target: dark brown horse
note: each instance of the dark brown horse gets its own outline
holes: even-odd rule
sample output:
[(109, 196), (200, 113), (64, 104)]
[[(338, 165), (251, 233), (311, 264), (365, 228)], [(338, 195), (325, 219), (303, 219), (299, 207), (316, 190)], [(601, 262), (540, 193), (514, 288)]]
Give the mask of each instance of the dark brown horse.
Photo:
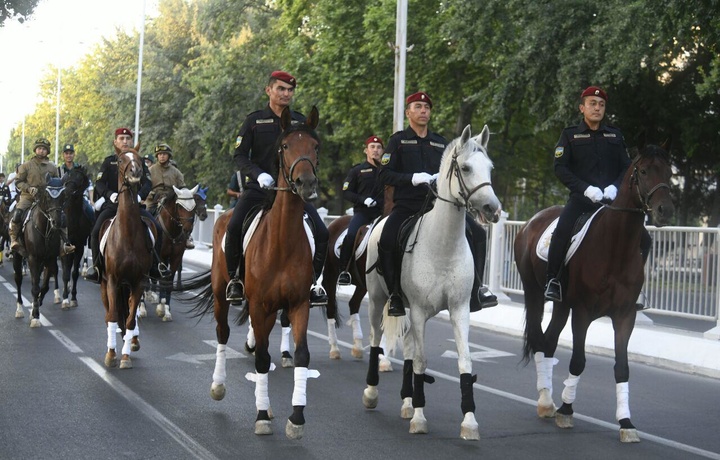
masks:
[[(65, 191), (59, 178), (49, 178), (46, 186), (39, 188), (35, 204), (30, 208), (28, 220), (24, 227), (23, 234), (26, 256), (31, 278), (32, 307), (30, 327), (41, 327), (41, 322), (39, 309), (49, 289), (49, 282), (51, 277), (57, 277), (58, 268), (57, 261), (60, 250), (62, 228), (61, 227), (63, 209), (65, 197)], [(17, 290), (17, 303), (16, 318), (23, 318), (21, 289), (23, 274), (23, 261), (24, 257), (16, 253), (13, 258), (14, 278)]]
[[(534, 359), (537, 369), (538, 415), (542, 417), (555, 417), (557, 425), (563, 428), (572, 428), (573, 403), (579, 378), (585, 367), (585, 342), (588, 328), (592, 321), (604, 316), (610, 317), (615, 333), (615, 375), (617, 400), (616, 417), (620, 425), (621, 442), (638, 442), (639, 438), (630, 418), (628, 399), (629, 370), (627, 348), (634, 326), (636, 315), (635, 302), (645, 280), (640, 244), (646, 214), (650, 215), (654, 224), (660, 226), (667, 224), (674, 213), (669, 184), (672, 172), (665, 144), (661, 147), (654, 145), (642, 146), (625, 175), (616, 199), (596, 215), (582, 243), (570, 260), (563, 275), (567, 289), (562, 302), (554, 302), (551, 321), (544, 333), (541, 324), (544, 306), (544, 285), (546, 277), (546, 263), (537, 256), (536, 247), (541, 234), (563, 209), (559, 206), (546, 209), (535, 215), (519, 232), (514, 242), (515, 260), (524, 286), (526, 319), (524, 351), (525, 363)], [(564, 381), (563, 404), (556, 412), (552, 396), (552, 367), (557, 362), (554, 356), (560, 334), (568, 319), (571, 309), (573, 343), (569, 378)]]
[[(256, 341), (255, 352), (255, 374), (248, 377), (256, 382), (256, 413), (255, 434), (272, 434), (270, 403), (268, 395), (268, 374), (272, 365), (269, 350), (269, 336), (275, 324), (278, 310), (285, 309), (291, 322), (295, 347), (294, 390), (292, 399), (293, 413), (289, 418), (285, 430), (288, 438), (300, 439), (304, 432), (307, 379), (317, 374), (308, 368), (310, 358), (307, 341), (307, 330), (310, 304), (308, 294), (313, 281), (312, 255), (303, 224), (304, 202), (316, 199), (318, 182), (316, 174), (319, 146), (319, 140), (314, 131), (318, 123), (318, 111), (314, 106), (305, 123), (292, 125), (289, 110), (284, 110), (281, 119), (282, 132), (276, 144), (279, 169), (276, 191), (277, 195), (270, 209), (264, 213), (245, 252), (246, 275), (245, 282), (247, 299), (240, 320), (241, 325), (250, 316)], [(228, 313), (229, 305), (224, 294), (229, 280), (222, 243), (232, 210), (220, 217), (214, 226), (213, 245), (213, 264), (209, 275), (205, 274), (185, 284), (186, 289), (202, 286), (210, 277), (211, 284), (198, 298), (202, 301), (195, 309), (200, 316), (213, 308), (218, 342), (217, 356), (210, 396), (217, 400), (222, 399), (225, 393), (225, 351), (229, 336)]]
[(123, 154), (116, 148), (118, 159), (118, 208), (115, 220), (109, 220), (102, 224), (100, 235), (107, 233), (107, 242), (105, 248), (105, 272), (101, 284), (101, 295), (106, 311), (105, 320), (107, 328), (107, 351), (104, 362), (107, 367), (117, 366), (116, 339), (119, 326), (124, 340), (120, 368), (132, 368), (130, 352), (140, 348), (137, 336), (133, 336), (133, 332), (136, 328), (136, 313), (152, 263), (152, 243), (148, 234), (148, 226), (157, 239), (157, 230), (151, 222), (144, 222), (141, 218), (140, 209), (137, 197), (143, 174), (143, 160), (138, 154), (139, 146)]

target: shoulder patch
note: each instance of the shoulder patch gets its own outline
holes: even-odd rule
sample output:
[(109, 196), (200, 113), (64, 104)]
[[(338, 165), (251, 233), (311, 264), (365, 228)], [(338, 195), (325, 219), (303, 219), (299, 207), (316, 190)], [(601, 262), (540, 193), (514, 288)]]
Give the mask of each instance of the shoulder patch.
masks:
[(381, 158), (381, 163), (382, 165), (386, 165), (389, 163), (391, 156), (391, 154), (389, 153), (384, 153)]
[(349, 182), (344, 182), (343, 186), (343, 190), (347, 190), (349, 186)]
[(238, 148), (241, 144), (242, 140), (242, 136), (237, 136), (235, 146), (235, 148)]
[(564, 147), (560, 146), (558, 147), (556, 147), (554, 156), (556, 157), (554, 158), (561, 158), (564, 152)]

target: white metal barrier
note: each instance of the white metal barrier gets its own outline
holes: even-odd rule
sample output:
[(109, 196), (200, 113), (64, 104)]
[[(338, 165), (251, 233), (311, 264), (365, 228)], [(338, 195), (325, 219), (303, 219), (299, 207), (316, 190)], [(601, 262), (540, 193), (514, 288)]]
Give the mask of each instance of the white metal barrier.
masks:
[[(688, 227), (661, 227), (647, 226), (654, 243), (645, 267), (645, 284), (643, 289), (653, 312), (681, 317), (716, 321), (716, 327), (705, 333), (706, 338), (720, 340), (720, 260), (718, 247), (720, 228)], [(523, 294), (523, 287), (514, 260), (513, 242), (524, 222), (507, 220), (507, 214), (503, 212), (499, 222), (488, 226), (488, 248), (486, 261), (485, 282), (493, 292), (502, 297), (504, 293)], [(208, 210), (208, 218), (205, 222), (196, 221), (193, 236), (195, 241), (211, 247), (214, 223), (224, 211), (221, 205), (216, 205), (213, 210)], [(328, 215), (326, 209), (320, 207), (319, 212), (327, 225), (339, 216)]]

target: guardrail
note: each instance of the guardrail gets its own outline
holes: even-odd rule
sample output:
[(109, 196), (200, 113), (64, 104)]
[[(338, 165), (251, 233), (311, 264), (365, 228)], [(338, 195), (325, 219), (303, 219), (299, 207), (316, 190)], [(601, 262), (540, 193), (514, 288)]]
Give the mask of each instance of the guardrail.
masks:
[[(716, 326), (703, 334), (707, 339), (720, 340), (720, 260), (718, 246), (720, 242), (720, 228), (690, 227), (659, 227), (647, 226), (654, 243), (645, 267), (645, 284), (643, 289), (654, 313), (681, 317), (716, 321)], [(507, 214), (503, 213), (498, 223), (487, 226), (488, 248), (486, 261), (485, 282), (495, 294), (506, 293), (523, 294), (522, 283), (514, 261), (513, 242), (524, 222), (507, 220)], [(217, 204), (212, 210), (208, 209), (208, 218), (205, 222), (196, 221), (193, 236), (196, 242), (211, 246), (214, 223), (225, 210)], [(327, 225), (338, 217), (327, 213), (326, 209), (320, 207), (318, 211)]]

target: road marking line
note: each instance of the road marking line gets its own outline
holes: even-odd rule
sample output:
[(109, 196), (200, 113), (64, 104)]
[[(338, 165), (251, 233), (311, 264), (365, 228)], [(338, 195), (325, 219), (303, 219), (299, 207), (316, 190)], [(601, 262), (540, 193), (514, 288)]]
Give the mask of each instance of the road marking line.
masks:
[(62, 344), (72, 353), (82, 353), (83, 351), (63, 333), (56, 329), (50, 329), (49, 332)]
[(84, 363), (113, 389), (153, 422), (164, 431), (194, 457), (199, 459), (218, 460), (213, 454), (189, 436), (181, 429), (164, 416), (156, 409), (145, 401), (117, 378), (112, 375), (90, 357), (83, 356), (78, 358)]

